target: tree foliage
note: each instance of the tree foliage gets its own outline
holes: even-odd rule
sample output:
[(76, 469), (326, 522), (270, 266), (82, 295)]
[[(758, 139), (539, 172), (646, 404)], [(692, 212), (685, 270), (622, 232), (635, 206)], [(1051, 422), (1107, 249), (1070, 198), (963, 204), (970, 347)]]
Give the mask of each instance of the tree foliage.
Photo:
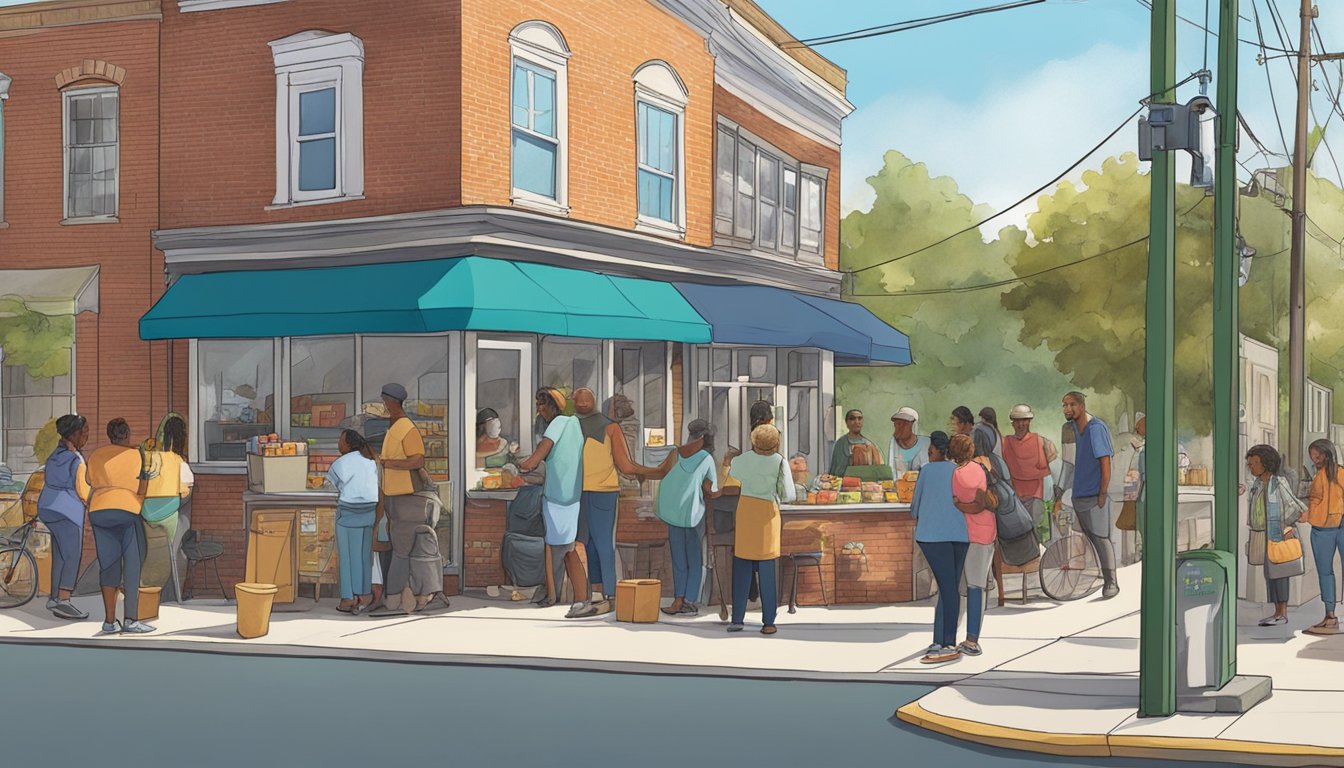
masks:
[(5, 364), (12, 367), (26, 366), (29, 376), (33, 378), (50, 378), (70, 374), (71, 352), (74, 341), (74, 319), (72, 315), (51, 316), (30, 310), (22, 300), (3, 296), (0, 300), (0, 349), (3, 349)]

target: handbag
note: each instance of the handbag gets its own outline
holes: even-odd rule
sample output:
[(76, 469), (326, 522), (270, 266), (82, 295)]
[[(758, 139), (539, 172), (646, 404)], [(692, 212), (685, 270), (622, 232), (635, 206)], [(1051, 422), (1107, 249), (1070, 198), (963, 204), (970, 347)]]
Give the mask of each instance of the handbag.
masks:
[(1115, 523), (1117, 529), (1127, 531), (1133, 531), (1137, 530), (1137, 500), (1125, 500), (1122, 504), (1121, 511)]
[(1283, 539), (1279, 541), (1267, 540), (1266, 558), (1268, 563), (1277, 564), (1282, 564), (1303, 558), (1303, 550), (1300, 539), (1297, 538), (1293, 528), (1285, 528)]

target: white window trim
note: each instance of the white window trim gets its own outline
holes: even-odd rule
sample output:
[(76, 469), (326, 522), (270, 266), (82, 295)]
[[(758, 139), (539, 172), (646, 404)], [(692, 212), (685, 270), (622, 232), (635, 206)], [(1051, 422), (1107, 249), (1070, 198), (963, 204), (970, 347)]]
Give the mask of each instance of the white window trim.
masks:
[[(564, 43), (563, 38), (553, 26), (539, 21), (530, 21), (522, 23), (512, 31), (509, 37), (511, 55), (509, 74), (509, 109), (510, 146), (512, 142), (512, 87), (514, 66), (520, 61), (554, 73), (556, 85), (555, 111), (557, 151), (555, 188), (556, 194), (554, 199), (512, 186), (512, 161), (510, 167), (511, 202), (519, 207), (530, 208), (543, 212), (568, 216), (570, 212), (568, 191), (568, 88), (567, 63), (572, 54)], [(520, 36), (530, 28), (539, 28), (556, 40), (559, 50), (546, 47)]]
[[(351, 34), (308, 31), (268, 43), (272, 48), (276, 79), (276, 194), (269, 209), (322, 202), (340, 202), (363, 198), (364, 190), (363, 101), (362, 95), (364, 56), (363, 41)], [(297, 90), (310, 90), (320, 83), (330, 83), (337, 88), (337, 116), (336, 187), (335, 191), (299, 192), (297, 181)]]
[[(73, 88), (62, 91), (62, 149), (63, 171), (62, 202), (63, 218), (60, 224), (119, 223), (120, 197), (120, 148), (123, 129), (121, 118), (121, 101), (118, 86), (96, 86), (83, 88)], [(71, 142), (69, 118), (69, 105), (72, 97), (98, 94), (113, 93), (118, 95), (117, 103), (118, 109), (117, 122), (116, 161), (114, 186), (116, 191), (116, 209), (113, 213), (79, 217), (71, 216), (69, 208), (70, 156)]]
[(466, 461), (466, 453), (475, 443), (475, 426), (474, 415), (477, 411), (476, 391), (479, 386), (477, 370), (477, 350), (485, 349), (516, 351), (520, 355), (519, 378), (519, 435), (515, 439), (521, 445), (535, 447), (532, 418), (535, 388), (534, 379), (539, 362), (539, 340), (505, 340), (485, 337), (473, 332), (465, 332), (463, 342), (463, 393), (464, 413), (473, 415), (471, 419), (464, 418), (460, 430), (464, 441), (463, 467), (464, 489), (473, 489), (484, 473), (473, 466), (475, 461)]
[[(638, 134), (641, 102), (673, 114), (676, 118), (676, 177), (673, 181), (675, 200), (671, 223), (659, 218), (647, 217), (638, 213), (638, 189), (636, 186), (636, 214), (634, 218), (634, 230), (646, 233), (685, 239), (685, 106), (689, 101), (687, 91), (675, 69), (666, 62), (656, 60), (640, 66), (633, 74), (634, 88), (634, 155), (636, 159), (636, 178), (638, 178), (638, 156), (641, 138)], [(681, 93), (656, 90), (640, 81), (640, 73), (647, 69), (661, 69), (671, 76)]]
[(285, 2), (288, 0), (178, 0), (178, 8), (181, 13), (221, 10)]
[[(559, 55), (523, 40), (512, 40), (508, 43), (526, 47), (536, 56), (520, 55), (516, 46), (509, 64), (509, 169), (509, 186), (511, 202), (517, 206), (536, 210), (549, 214), (570, 215), (569, 152), (569, 103), (570, 97), (569, 80), (562, 58), (558, 67), (554, 61)], [(555, 75), (555, 199), (548, 198), (533, 191), (513, 186), (513, 131), (520, 130), (533, 136), (541, 136), (533, 130), (513, 126), (513, 73), (520, 61)], [(553, 139), (549, 135), (541, 139)]]

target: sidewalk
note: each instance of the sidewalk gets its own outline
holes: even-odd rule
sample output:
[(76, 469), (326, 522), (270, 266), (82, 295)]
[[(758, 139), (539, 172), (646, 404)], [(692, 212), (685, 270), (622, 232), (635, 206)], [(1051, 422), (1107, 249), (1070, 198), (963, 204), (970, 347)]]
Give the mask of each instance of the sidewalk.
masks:
[(296, 612), (274, 612), (268, 637), (244, 641), (235, 634), (235, 607), (218, 600), (163, 606), (153, 635), (98, 637), (100, 605), (96, 595), (75, 600), (95, 616), (85, 622), (62, 622), (50, 616), (40, 598), (18, 610), (0, 611), (0, 642), (166, 649), (184, 651), (545, 668), (652, 674), (936, 684), (944, 686), (897, 712), (899, 719), (940, 733), (993, 746), (1064, 755), (1160, 757), (1276, 765), (1344, 765), (1344, 636), (1316, 639), (1297, 632), (1320, 619), (1320, 603), (1293, 609), (1289, 627), (1257, 628), (1263, 606), (1241, 605), (1239, 672), (1274, 676), (1274, 696), (1245, 715), (1184, 715), (1142, 722), (1134, 717), (1138, 698), (1139, 569), (1134, 566), (1120, 570), (1121, 595), (1112, 601), (1090, 598), (1062, 605), (1041, 600), (992, 608), (985, 619), (984, 655), (933, 668), (918, 662), (931, 639), (929, 603), (871, 607), (800, 607), (795, 616), (781, 610), (777, 636), (759, 635), (759, 613), (748, 613), (748, 631), (728, 635), (713, 606), (690, 618), (666, 618), (652, 625), (618, 624), (611, 615), (582, 620), (564, 620), (565, 606), (544, 609), (484, 596), (454, 596), (450, 610), (434, 614), (385, 618), (355, 617), (335, 612), (336, 600), (299, 599)]

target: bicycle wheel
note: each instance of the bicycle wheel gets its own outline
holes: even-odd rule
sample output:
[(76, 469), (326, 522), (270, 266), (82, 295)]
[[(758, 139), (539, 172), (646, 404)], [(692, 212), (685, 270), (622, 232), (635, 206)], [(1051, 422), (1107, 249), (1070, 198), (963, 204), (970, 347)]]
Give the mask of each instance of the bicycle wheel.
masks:
[(0, 550), (0, 608), (14, 608), (26, 604), (36, 595), (38, 584), (37, 568), (33, 555), (25, 549), (11, 547)]
[(1041, 560), (1039, 578), (1042, 590), (1048, 598), (1058, 601), (1067, 601), (1081, 598), (1096, 590), (1101, 582), (1102, 576), (1096, 554), (1091, 544), (1084, 535), (1074, 533), (1057, 539), (1048, 546)]

